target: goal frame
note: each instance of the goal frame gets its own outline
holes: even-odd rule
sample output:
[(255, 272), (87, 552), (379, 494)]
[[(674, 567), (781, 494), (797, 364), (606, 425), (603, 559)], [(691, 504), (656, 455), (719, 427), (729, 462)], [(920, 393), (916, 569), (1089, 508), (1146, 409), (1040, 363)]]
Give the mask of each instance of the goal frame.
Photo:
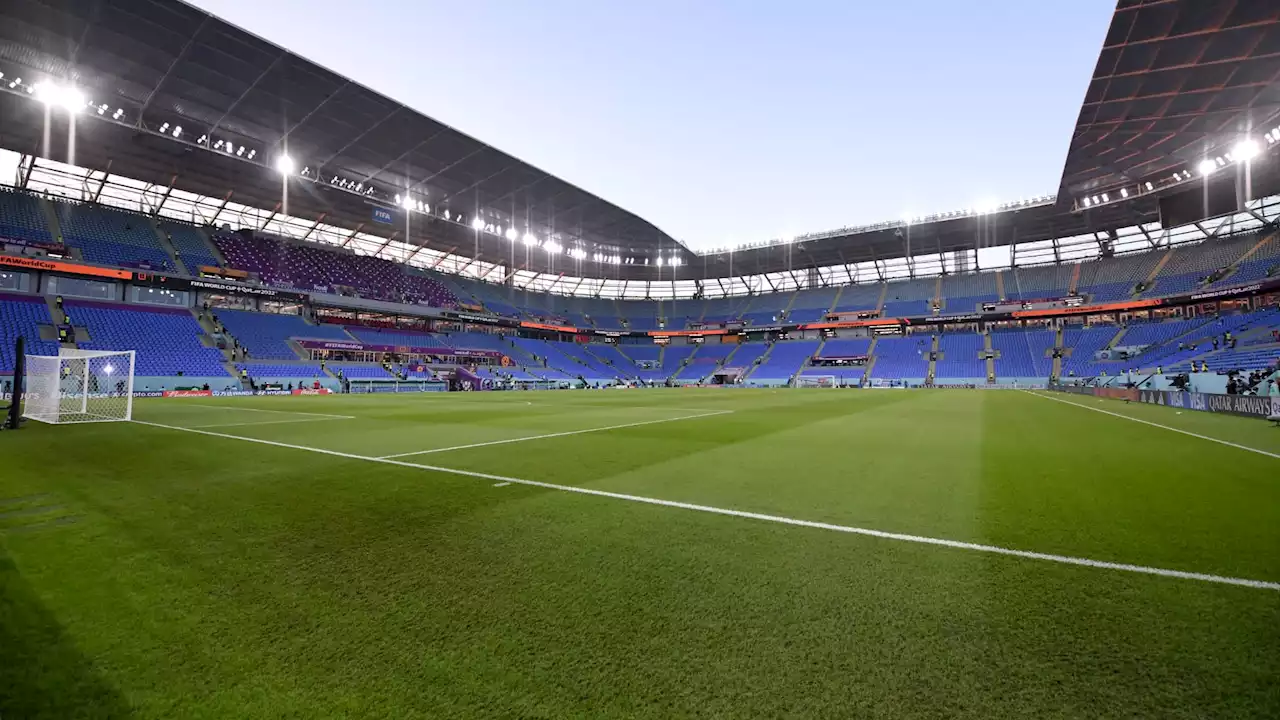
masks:
[(801, 375), (796, 377), (795, 383), (795, 387), (800, 388), (839, 388), (839, 383), (837, 375)]
[[(46, 424), (68, 424), (131, 421), (132, 415), (136, 361), (136, 350), (103, 351), (62, 348), (57, 356), (26, 355), (22, 417)], [(123, 411), (103, 415), (96, 406), (91, 409), (90, 400), (98, 401), (117, 399), (123, 401)], [(116, 377), (126, 384), (119, 393), (112, 389), (111, 382)], [(102, 392), (99, 372), (106, 376), (107, 390)]]

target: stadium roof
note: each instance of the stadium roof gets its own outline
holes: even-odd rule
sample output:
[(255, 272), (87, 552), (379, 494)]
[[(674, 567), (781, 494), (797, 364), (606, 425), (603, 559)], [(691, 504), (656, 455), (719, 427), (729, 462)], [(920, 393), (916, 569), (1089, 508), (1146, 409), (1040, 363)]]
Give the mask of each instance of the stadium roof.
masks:
[[(107, 118), (122, 108), (121, 120), (139, 130), (183, 127), (182, 140), (192, 143), (207, 135), (205, 146), (252, 150), (257, 163), (269, 168), (279, 154), (288, 153), (298, 170), (330, 184), (337, 178), (362, 189), (375, 188), (382, 204), (394, 203), (394, 196), (408, 194), (440, 212), (447, 208), (471, 221), (478, 209), (491, 224), (531, 231), (541, 238), (556, 237), (565, 248), (573, 238), (626, 250), (684, 250), (674, 239), (640, 217), (351, 80), (177, 0), (11, 0), (0, 5), (0, 61), (6, 87), (14, 77), (36, 83), (48, 77), (74, 85), (93, 103), (105, 103)], [(122, 135), (80, 125), (95, 136), (79, 139), (76, 162), (112, 161), (112, 172), (166, 185), (176, 173), (179, 188), (220, 196), (234, 190), (238, 201), (269, 208), (280, 199), (280, 182), (269, 173), (251, 172), (237, 162), (226, 163), (223, 178), (211, 153), (182, 152), (171, 137), (167, 143), (155, 143), (130, 132)], [(31, 119), (16, 128), (6, 121), (6, 147), (37, 153), (44, 119), (5, 101), (5, 118)], [(336, 199), (315, 193), (314, 203), (301, 197), (302, 209), (331, 213)]]
[[(1241, 129), (1280, 119), (1280, 4), (1263, 0), (1121, 0), (1081, 112), (1056, 201), (824, 233), (730, 252), (695, 255), (650, 223), (606, 201), (178, 0), (11, 0), (0, 4), (0, 146), (154, 184), (158, 194), (174, 188), (369, 235), (535, 272), (635, 280), (714, 278), (785, 271), (1095, 234), (1101, 245), (1113, 230), (1160, 220), (1159, 198), (1168, 188), (1190, 182), (1189, 176), (1082, 208), (1078, 194), (1103, 191), (1194, 164), (1209, 144), (1225, 148), (1241, 138)], [(36, 83), (51, 79), (76, 86), (99, 116), (77, 122), (73, 152), (65, 116), (51, 115), (28, 96)], [(541, 239), (584, 250), (588, 258), (570, 261), (520, 248), (505, 236), (524, 233), (527, 225)], [(304, 175), (290, 180), (287, 204), (273, 162), (285, 151)], [(660, 253), (679, 255), (684, 269), (643, 264)], [(430, 205), (428, 212), (406, 212), (395, 203), (405, 195)], [(1255, 178), (1277, 182), (1276, 162), (1256, 167)], [(600, 251), (627, 259), (613, 265), (588, 260)], [(477, 212), (490, 227), (481, 233), (469, 227)], [(392, 210), (390, 223), (375, 222), (376, 207)]]
[(1263, 0), (1119, 0), (1081, 110), (1065, 164), (1059, 197), (1066, 201), (1194, 168), (1207, 157), (1223, 155), (1244, 138), (1260, 141), (1262, 135), (1280, 123), (1280, 2)]

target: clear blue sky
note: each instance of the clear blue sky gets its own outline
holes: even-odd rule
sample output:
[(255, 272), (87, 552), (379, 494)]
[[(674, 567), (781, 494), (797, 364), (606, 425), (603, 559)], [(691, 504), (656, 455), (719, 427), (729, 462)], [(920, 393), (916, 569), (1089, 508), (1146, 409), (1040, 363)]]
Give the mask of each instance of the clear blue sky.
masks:
[(1114, 0), (799, 0), (795, 3), (715, 0), (476, 0), (469, 2), (422, 0), (195, 0), (196, 5), (629, 209), (697, 250), (965, 207), (1055, 192), (1077, 115), (1114, 7)]

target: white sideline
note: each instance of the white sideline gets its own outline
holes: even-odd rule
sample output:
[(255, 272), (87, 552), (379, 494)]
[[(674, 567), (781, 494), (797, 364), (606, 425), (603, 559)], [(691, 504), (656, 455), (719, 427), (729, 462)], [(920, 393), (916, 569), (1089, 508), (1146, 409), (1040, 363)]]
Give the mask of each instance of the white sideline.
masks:
[(732, 413), (732, 409), (663, 419), (629, 423), (593, 428), (484, 442), (468, 444), (381, 456), (377, 459), (391, 459), (497, 445), (569, 436), (656, 424), (686, 420)]
[(1280, 582), (1266, 581), (1120, 563), (1006, 548), (981, 544), (853, 527), (646, 497), (522, 479), (473, 471), (418, 464), (392, 459), (364, 456), (261, 439), (134, 420), (137, 424), (316, 453), (349, 459), (360, 460), (528, 486), (701, 512), (900, 541), (959, 549), (1080, 566), (1276, 591), (1280, 591)]
[(1274, 458), (1280, 459), (1280, 454), (1275, 453), (1196, 433), (1118, 413), (1057, 397), (1024, 390), (1023, 392), (1042, 398), (1051, 400), (1116, 417), (1201, 439)]

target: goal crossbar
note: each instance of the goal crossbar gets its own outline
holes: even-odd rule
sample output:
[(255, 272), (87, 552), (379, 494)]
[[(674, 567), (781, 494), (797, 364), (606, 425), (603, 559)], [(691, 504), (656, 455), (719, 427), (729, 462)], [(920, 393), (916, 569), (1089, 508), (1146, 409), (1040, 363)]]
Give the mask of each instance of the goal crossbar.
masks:
[(23, 410), (23, 417), (49, 424), (131, 421), (136, 351), (105, 351), (62, 348), (57, 356), (27, 356)]

